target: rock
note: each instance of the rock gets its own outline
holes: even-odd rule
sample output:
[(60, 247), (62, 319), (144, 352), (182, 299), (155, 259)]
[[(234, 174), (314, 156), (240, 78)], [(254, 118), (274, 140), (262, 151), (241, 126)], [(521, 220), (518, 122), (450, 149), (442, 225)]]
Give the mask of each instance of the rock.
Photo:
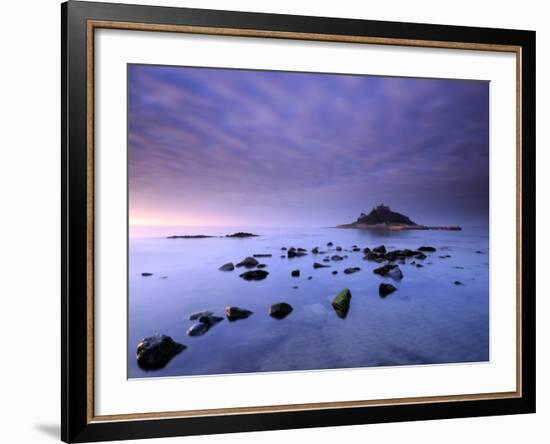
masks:
[(294, 270), (292, 271), (291, 272), (291, 276), (294, 277), (299, 277), (300, 275), (300, 270)]
[(199, 323), (194, 324), (187, 330), (186, 334), (191, 337), (200, 336), (204, 334), (208, 331), (210, 327), (207, 324), (199, 322)]
[(263, 253), (261, 254), (253, 254), (253, 257), (258, 258), (267, 258), (272, 257), (272, 254)]
[(336, 255), (332, 255), (330, 259), (334, 261), (340, 261), (344, 259), (342, 256)]
[(346, 317), (350, 307), (350, 301), (352, 296), (349, 289), (345, 288), (336, 295), (332, 301), (332, 305), (336, 313), (341, 319)]
[(154, 335), (156, 336), (146, 337), (138, 344), (136, 357), (139, 367), (148, 371), (161, 369), (161, 368), (165, 367), (172, 358), (187, 348), (185, 345), (175, 342), (171, 337), (164, 335)]
[(338, 246), (334, 249), (336, 249), (336, 251), (342, 251), (342, 247), (340, 246)]
[(149, 272), (148, 272), (145, 272), (141, 273), (141, 276), (146, 277), (152, 276), (154, 274)]
[(264, 270), (251, 270), (253, 271), (248, 271), (241, 274), (240, 273), (240, 277), (248, 281), (255, 280), (262, 280), (266, 278), (269, 274), (270, 273)]
[(459, 281), (454, 281), (454, 285), (461, 286), (459, 285), (463, 285), (463, 283)]
[(397, 289), (393, 285), (385, 283), (381, 283), (379, 286), (379, 294), (381, 297), (385, 297), (390, 294), (394, 292)]
[(462, 266), (456, 266), (453, 268), (458, 269), (464, 269), (464, 267)]
[(319, 254), (319, 248), (317, 247), (315, 247), (310, 251), (314, 254)]
[(281, 256), (279, 257), (283, 259), (287, 257), (285, 255), (281, 255)]
[(379, 260), (380, 259), (384, 260), (384, 256), (374, 252), (368, 252), (363, 258), (364, 260), (375, 261)]
[(419, 263), (417, 263), (416, 266), (418, 268), (422, 268), (425, 266)]
[(365, 255), (371, 252), (371, 249), (367, 247), (366, 247), (362, 250)]
[(323, 268), (327, 268), (331, 266), (329, 265), (324, 265), (316, 262), (312, 264), (314, 269)]
[(416, 259), (423, 260), (427, 258), (427, 256), (426, 255), (422, 253), (419, 253), (414, 256)]
[(247, 257), (235, 266), (240, 267), (252, 268), (258, 265), (259, 263), (255, 258), (251, 257)]
[(329, 247), (332, 247), (333, 245), (333, 243), (332, 242), (328, 242), (326, 245)]
[(361, 249), (357, 247), (353, 247), (352, 250), (354, 252), (360, 252), (361, 250)]
[(227, 306), (225, 309), (225, 313), (228, 320), (231, 321), (236, 321), (236, 320), (248, 318), (253, 312), (249, 310), (234, 306)]
[(483, 254), (483, 252), (479, 250), (475, 251), (476, 254)]
[(377, 253), (386, 253), (386, 249), (384, 245), (380, 245), (380, 246), (373, 248), (373, 251)]
[(257, 236), (259, 235), (246, 232), (239, 232), (227, 235), (226, 236), (226, 237), (231, 238), (242, 238), (255, 237), (259, 237)]
[(283, 302), (279, 303), (277, 303), (270, 306), (269, 310), (269, 315), (277, 319), (282, 319), (292, 312), (294, 310), (293, 309), (290, 304)]
[(413, 261), (409, 264), (412, 265), (416, 265), (416, 263), (417, 262)]
[(199, 317), (199, 322), (207, 325), (211, 327), (222, 321), (223, 321), (224, 317), (214, 316), (211, 314), (205, 314)]
[(422, 246), (418, 248), (418, 251), (425, 252), (436, 252), (436, 248), (435, 248), (431, 246)]
[(227, 263), (218, 268), (218, 270), (223, 271), (233, 271), (235, 268), (234, 264), (232, 262), (228, 262), (230, 263)]
[(291, 287), (294, 289), (298, 289), (300, 287), (296, 286)]
[(300, 257), (306, 256), (308, 254), (304, 251), (302, 251), (294, 249), (289, 249), (287, 253), (287, 257), (289, 258)]
[(359, 267), (349, 267), (351, 268), (346, 268), (344, 271), (345, 274), (352, 274), (361, 270)]
[(202, 317), (205, 316), (211, 316), (213, 315), (213, 311), (209, 310), (205, 310), (207, 311), (197, 312), (190, 315), (189, 320), (197, 320)]
[(390, 277), (396, 280), (400, 280), (403, 278), (403, 274), (401, 270), (398, 265), (397, 265), (388, 264), (381, 267), (377, 268), (373, 270), (373, 273), (386, 277)]
[(330, 258), (324, 258), (323, 261), (326, 262), (330, 262)]
[(303, 252), (301, 253), (306, 252), (307, 252), (307, 249), (301, 248), (297, 248), (298, 253), (299, 252)]
[(335, 271), (332, 271), (333, 276), (334, 275), (338, 274), (338, 271), (334, 270)]
[(308, 276), (307, 280), (308, 278), (308, 280), (312, 280), (312, 276)]
[(267, 265), (263, 263), (259, 264), (257, 266), (258, 269), (262, 269), (266, 267), (267, 267)]
[(281, 247), (282, 252), (283, 251), (286, 251), (287, 249), (287, 247)]

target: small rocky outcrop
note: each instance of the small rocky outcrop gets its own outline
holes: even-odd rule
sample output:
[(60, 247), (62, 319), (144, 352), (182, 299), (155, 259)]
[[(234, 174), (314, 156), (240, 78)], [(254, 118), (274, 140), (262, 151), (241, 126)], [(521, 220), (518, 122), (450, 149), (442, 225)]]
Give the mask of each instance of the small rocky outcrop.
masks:
[(292, 306), (290, 304), (283, 302), (282, 302), (271, 305), (269, 309), (269, 315), (274, 318), (278, 319), (282, 319), (292, 312), (293, 310)]
[(349, 267), (351, 268), (346, 268), (344, 271), (345, 274), (352, 274), (357, 272), (361, 270), (359, 267)]
[(379, 294), (381, 297), (385, 297), (397, 290), (397, 288), (391, 284), (385, 283), (381, 283), (379, 286)]
[(269, 274), (270, 273), (264, 270), (259, 269), (257, 270), (253, 270), (245, 272), (239, 275), (242, 278), (248, 281), (252, 281), (252, 280), (256, 281), (265, 279)]
[(251, 268), (256, 267), (259, 263), (255, 258), (251, 257), (247, 257), (236, 265), (238, 267), (242, 267)]
[(175, 342), (170, 336), (164, 335), (154, 335), (156, 336), (146, 337), (138, 344), (136, 358), (139, 367), (147, 371), (157, 370), (165, 367), (172, 358), (187, 348), (185, 345)]
[(291, 276), (294, 277), (299, 277), (300, 275), (300, 270), (292, 270), (291, 272)]
[(418, 248), (418, 251), (425, 252), (436, 252), (436, 248), (431, 246), (422, 246)]
[(319, 254), (319, 247), (315, 247), (311, 250), (312, 254)]
[(332, 301), (332, 305), (336, 313), (340, 318), (344, 318), (347, 316), (350, 306), (350, 301), (352, 296), (349, 289), (345, 288), (336, 295)]
[(253, 312), (249, 310), (234, 306), (227, 306), (225, 309), (225, 313), (228, 320), (231, 321), (235, 321), (241, 319), (245, 319), (249, 317), (249, 316), (253, 314)]
[(231, 262), (229, 262), (219, 267), (218, 270), (223, 271), (233, 271), (235, 268), (234, 264)]
[(245, 232), (237, 232), (232, 234), (226, 235), (226, 237), (231, 238), (241, 238), (258, 237), (258, 235), (256, 234)]
[(200, 235), (173, 235), (167, 236), (167, 239), (197, 239), (212, 238), (216, 236), (198, 234)]

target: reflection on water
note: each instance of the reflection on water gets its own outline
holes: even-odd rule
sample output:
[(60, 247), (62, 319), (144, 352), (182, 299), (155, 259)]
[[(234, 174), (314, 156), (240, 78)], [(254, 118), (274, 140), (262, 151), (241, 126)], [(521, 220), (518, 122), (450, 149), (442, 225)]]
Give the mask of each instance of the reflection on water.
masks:
[[(129, 378), (362, 367), (487, 361), (489, 357), (489, 278), (488, 231), (486, 227), (467, 227), (462, 231), (395, 231), (319, 228), (312, 229), (215, 228), (132, 227), (129, 242), (129, 319), (128, 372)], [(341, 252), (349, 257), (341, 262), (329, 262), (331, 268), (312, 269), (313, 262), (322, 262), (323, 255), (281, 259), (281, 247), (326, 248), (329, 241), (345, 249), (355, 245), (364, 248), (383, 244), (390, 249), (415, 249), (422, 245), (432, 245), (439, 249), (436, 253), (429, 253), (422, 269), (409, 264), (400, 265), (405, 278), (398, 282), (371, 273), (379, 264), (363, 260), (360, 252)], [(165, 334), (189, 347), (160, 371), (146, 372), (138, 367), (135, 359), (136, 347), (141, 339), (157, 333)], [(249, 318), (232, 322), (225, 319), (202, 336), (190, 337), (185, 333), (193, 323), (188, 317), (195, 312), (210, 310), (218, 317), (229, 304), (254, 311)], [(262, 281), (246, 281), (240, 278), (241, 268), (228, 272), (218, 271), (218, 267), (228, 262), (236, 263), (255, 253), (271, 253), (272, 257), (260, 258), (270, 275)], [(250, 231), (262, 235), (254, 238), (165, 239), (170, 234), (228, 234), (237, 231)], [(352, 294), (350, 309), (345, 319), (338, 317), (331, 305), (332, 300), (343, 288), (349, 288)], [(267, 315), (270, 304), (287, 301), (294, 310), (281, 321)], [(397, 286), (397, 291), (385, 298), (378, 297), (378, 286), (383, 281)], [(362, 271), (347, 275), (341, 272), (347, 267), (360, 267)], [(300, 277), (291, 277), (291, 270), (300, 269)], [(140, 276), (144, 272), (154, 273), (149, 277)]]

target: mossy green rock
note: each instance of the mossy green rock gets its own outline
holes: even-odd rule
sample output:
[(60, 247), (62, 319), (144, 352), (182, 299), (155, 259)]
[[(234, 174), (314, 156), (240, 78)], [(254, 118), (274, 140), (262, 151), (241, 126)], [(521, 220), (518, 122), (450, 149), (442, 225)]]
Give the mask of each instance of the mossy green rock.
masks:
[(332, 305), (338, 316), (342, 318), (345, 318), (349, 310), (351, 297), (351, 293), (349, 289), (345, 288), (336, 295), (332, 302)]

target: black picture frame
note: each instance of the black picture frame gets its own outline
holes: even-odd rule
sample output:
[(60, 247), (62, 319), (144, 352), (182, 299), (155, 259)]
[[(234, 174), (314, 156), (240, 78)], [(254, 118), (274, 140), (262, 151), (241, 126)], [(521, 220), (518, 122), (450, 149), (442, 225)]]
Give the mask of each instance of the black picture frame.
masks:
[[(62, 197), (62, 296), (62, 384), (61, 439), (66, 442), (83, 442), (300, 428), (514, 414), (535, 412), (535, 90), (535, 31), (528, 31), (375, 21), (161, 7), (70, 1), (61, 5), (62, 139), (61, 179)], [(379, 405), (359, 407), (340, 407), (309, 410), (240, 413), (228, 415), (212, 415), (108, 421), (95, 421), (89, 414), (90, 405), (88, 377), (91, 370), (88, 358), (91, 322), (87, 296), (89, 288), (89, 194), (87, 146), (89, 142), (87, 96), (87, 33), (90, 20), (235, 29), (340, 36), (349, 36), (441, 42), (458, 42), (491, 45), (510, 45), (520, 48), (521, 103), (519, 137), (521, 141), (521, 192), (519, 201), (521, 217), (521, 319), (519, 335), (521, 351), (521, 396), (509, 398)]]

